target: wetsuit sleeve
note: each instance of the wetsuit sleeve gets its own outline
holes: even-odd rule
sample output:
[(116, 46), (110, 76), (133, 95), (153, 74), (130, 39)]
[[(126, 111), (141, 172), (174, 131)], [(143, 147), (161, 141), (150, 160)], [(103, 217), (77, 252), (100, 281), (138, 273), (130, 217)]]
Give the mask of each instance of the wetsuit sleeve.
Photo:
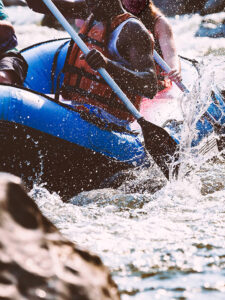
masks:
[(27, 74), (28, 66), (25, 60), (21, 54), (14, 51), (10, 51), (10, 52), (0, 54), (0, 70), (3, 71), (9, 71), (13, 72), (16, 80), (15, 84), (17, 84), (22, 85), (25, 79)]

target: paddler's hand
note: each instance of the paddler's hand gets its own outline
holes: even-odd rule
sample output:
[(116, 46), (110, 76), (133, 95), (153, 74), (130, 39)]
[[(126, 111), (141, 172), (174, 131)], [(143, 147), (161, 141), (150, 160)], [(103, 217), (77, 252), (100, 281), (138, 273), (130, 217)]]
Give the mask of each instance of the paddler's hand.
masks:
[(169, 73), (163, 72), (161, 72), (162, 77), (163, 76), (167, 76), (170, 80), (175, 82), (177, 83), (182, 81), (181, 73), (176, 69), (172, 69)]
[(86, 55), (82, 54), (80, 57), (80, 59), (85, 59), (88, 64), (92, 69), (96, 70), (100, 68), (106, 68), (107, 64), (108, 64), (108, 60), (102, 53), (95, 49), (93, 49)]

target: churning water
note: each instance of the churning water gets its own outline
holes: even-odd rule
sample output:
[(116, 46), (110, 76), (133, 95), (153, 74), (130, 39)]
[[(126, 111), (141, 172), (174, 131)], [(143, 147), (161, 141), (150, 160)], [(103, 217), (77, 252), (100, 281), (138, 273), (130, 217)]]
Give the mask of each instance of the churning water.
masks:
[[(180, 176), (179, 180), (166, 183), (157, 173), (146, 170), (139, 171), (127, 182), (117, 189), (109, 189), (97, 190), (80, 194), (73, 198), (70, 203), (63, 203), (57, 194), (51, 194), (41, 186), (35, 186), (31, 193), (46, 216), (71, 240), (99, 254), (103, 260), (105, 264), (109, 266), (121, 292), (123, 300), (162, 299), (225, 299), (225, 162), (222, 156), (209, 162), (203, 162), (201, 157), (195, 157), (190, 152), (184, 159), (183, 165), (194, 165), (198, 167), (187, 177)], [(198, 84), (196, 92), (192, 99), (184, 99), (186, 121), (190, 123), (191, 106), (196, 107), (196, 100), (205, 98), (212, 84), (224, 85), (225, 69), (225, 38), (216, 39), (193, 37), (203, 19), (198, 14), (190, 16), (183, 16), (170, 19), (176, 38), (177, 47), (180, 54), (187, 57), (197, 59), (201, 62), (202, 76)], [(24, 47), (40, 41), (67, 36), (64, 32), (39, 26), (41, 16), (33, 13), (26, 8), (12, 7), (9, 11), (10, 17), (14, 24), (19, 38), (20, 47)], [(225, 13), (209, 16), (215, 19), (225, 18)], [(187, 136), (193, 132), (183, 132)], [(134, 193), (134, 186), (139, 192)], [(189, 131), (193, 127), (187, 126)]]

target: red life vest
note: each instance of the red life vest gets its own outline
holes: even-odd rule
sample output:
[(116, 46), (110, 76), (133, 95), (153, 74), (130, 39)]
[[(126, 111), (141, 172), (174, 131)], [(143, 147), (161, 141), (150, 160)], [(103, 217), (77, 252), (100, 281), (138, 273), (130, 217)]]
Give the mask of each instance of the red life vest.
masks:
[[(91, 104), (101, 108), (120, 119), (125, 120), (132, 121), (133, 117), (127, 110), (121, 101), (103, 79), (98, 72), (92, 69), (85, 61), (80, 59), (82, 52), (75, 43), (71, 43), (64, 68), (65, 75), (62, 90), (62, 95), (64, 99), (74, 100), (80, 103)], [(89, 49), (95, 48), (105, 55), (109, 59), (111, 59), (107, 46), (110, 33), (116, 29), (123, 22), (130, 18), (134, 18), (135, 17), (128, 13), (124, 13), (113, 18), (111, 24), (101, 23), (94, 24), (93, 16), (91, 16), (86, 20), (79, 33), (81, 37), (85, 42)], [(142, 97), (139, 95), (128, 95), (130, 94), (124, 90), (125, 93), (138, 110)]]

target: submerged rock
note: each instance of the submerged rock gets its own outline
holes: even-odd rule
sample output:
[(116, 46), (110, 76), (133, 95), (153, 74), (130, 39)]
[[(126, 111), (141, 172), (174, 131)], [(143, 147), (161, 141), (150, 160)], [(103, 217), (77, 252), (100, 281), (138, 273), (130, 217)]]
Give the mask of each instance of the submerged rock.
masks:
[(97, 256), (80, 249), (75, 245), (67, 240), (60, 234), (55, 226), (45, 217), (41, 213), (38, 207), (32, 199), (27, 195), (22, 186), (19, 178), (5, 173), (0, 173), (0, 233), (1, 237), (0, 246), (0, 299), (30, 299), (55, 299), (62, 300), (66, 299), (81, 300), (86, 300), (90, 299), (95, 300), (113, 299), (117, 300), (120, 298), (115, 284), (112, 280), (108, 270)]
[(209, 19), (207, 19), (202, 21), (198, 30), (195, 35), (195, 36), (199, 37), (203, 37), (218, 38), (225, 37), (225, 19), (220, 22), (216, 22), (216, 21)]

